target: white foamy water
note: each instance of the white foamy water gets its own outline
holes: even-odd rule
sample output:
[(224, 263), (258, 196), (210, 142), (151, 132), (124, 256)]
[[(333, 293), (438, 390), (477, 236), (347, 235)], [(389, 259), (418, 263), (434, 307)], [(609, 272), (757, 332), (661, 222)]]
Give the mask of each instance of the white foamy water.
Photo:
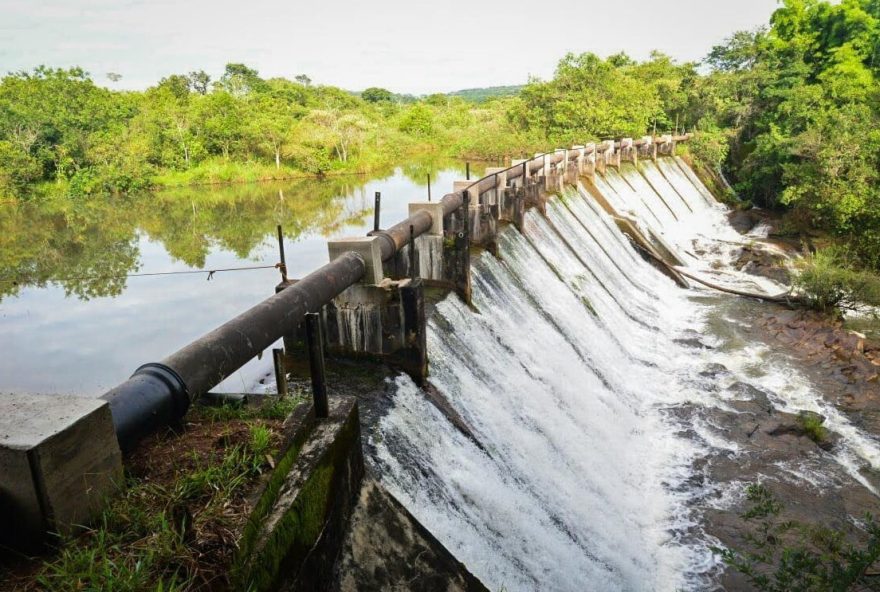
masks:
[[(528, 211), (523, 235), (509, 227), (499, 237), (499, 259), (485, 253), (473, 260), (473, 310), (451, 295), (438, 304), (429, 324), (430, 381), (468, 424), (480, 446), (457, 430), (407, 377), (397, 378), (393, 407), (373, 434), (374, 462), (387, 488), (491, 590), (682, 590), (706, 588), (719, 567), (699, 527), (695, 503), (712, 487), (689, 484), (694, 459), (716, 453), (741, 454), (736, 444), (727, 441), (719, 427), (697, 420), (687, 436), (671, 409), (684, 405), (726, 407), (724, 389), (708, 389), (700, 372), (710, 364), (724, 364), (732, 372), (725, 380), (745, 382), (775, 391), (779, 406), (827, 411), (815, 390), (783, 388), (797, 370), (775, 363), (757, 373), (742, 361), (755, 354), (744, 344), (738, 348), (699, 349), (681, 344), (681, 337), (705, 334), (708, 314), (720, 299), (681, 289), (644, 261), (587, 192), (570, 189), (548, 204), (546, 217)], [(683, 249), (725, 221), (723, 209), (673, 160), (658, 166), (650, 162), (596, 179), (596, 185), (610, 203), (621, 204)], [(846, 448), (834, 458), (851, 473), (860, 462), (876, 463), (874, 444), (850, 424), (830, 415), (829, 426), (845, 438)], [(785, 473), (796, 479), (799, 470), (814, 483), (820, 479), (796, 466)], [(720, 491), (720, 499), (736, 499), (737, 492)]]

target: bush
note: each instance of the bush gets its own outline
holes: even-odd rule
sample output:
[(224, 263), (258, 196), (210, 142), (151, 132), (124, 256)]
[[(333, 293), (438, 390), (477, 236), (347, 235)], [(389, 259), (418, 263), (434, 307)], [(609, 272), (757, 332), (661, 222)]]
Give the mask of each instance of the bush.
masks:
[(836, 316), (847, 310), (859, 310), (867, 307), (880, 305), (880, 277), (870, 272), (853, 269), (837, 249), (826, 249), (817, 252), (799, 263), (799, 270), (794, 279), (794, 287), (798, 291), (803, 303), (812, 309)]

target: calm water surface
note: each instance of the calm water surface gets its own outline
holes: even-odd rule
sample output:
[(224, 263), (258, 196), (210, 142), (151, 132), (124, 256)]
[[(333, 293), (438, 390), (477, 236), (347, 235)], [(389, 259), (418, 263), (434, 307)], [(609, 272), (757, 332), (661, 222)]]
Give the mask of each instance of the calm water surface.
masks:
[[(431, 173), (434, 200), (451, 190), (453, 181), (464, 177), (464, 165), (434, 162), (409, 164), (374, 178), (357, 176), (278, 183), (180, 189), (136, 197), (0, 206), (0, 392), (57, 393), (97, 397), (128, 377), (142, 363), (157, 361), (272, 294), (280, 274), (274, 269), (218, 273), (208, 282), (205, 274), (150, 277), (119, 277), (130, 274), (275, 264), (278, 260), (275, 225), (284, 226), (289, 277), (300, 277), (328, 261), (326, 242), (328, 238), (363, 235), (372, 228), (374, 191), (382, 191), (382, 227), (389, 226), (407, 216), (407, 203), (427, 199), (426, 174)], [(269, 355), (230, 377), (217, 390), (243, 393), (259, 387), (257, 381), (269, 373)], [(475, 175), (483, 172), (472, 166)]]

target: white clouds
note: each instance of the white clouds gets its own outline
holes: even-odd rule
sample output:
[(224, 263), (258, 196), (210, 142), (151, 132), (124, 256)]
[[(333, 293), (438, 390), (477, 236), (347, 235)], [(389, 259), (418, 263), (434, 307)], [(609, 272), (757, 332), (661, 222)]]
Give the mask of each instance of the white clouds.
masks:
[(82, 65), (101, 81), (108, 70), (123, 73), (122, 88), (142, 88), (171, 73), (203, 68), (216, 76), (227, 61), (246, 62), (266, 76), (287, 76), (306, 73), (316, 81), (358, 90), (375, 84), (401, 92), (419, 93), (526, 81), (529, 74), (549, 76), (559, 58), (567, 51), (592, 51), (605, 55), (623, 50), (642, 59), (655, 47), (680, 59), (698, 59), (731, 32), (765, 23), (776, 4), (776, 0), (698, 0), (658, 2), (651, 0), (551, 3), (520, 0), (449, 0), (428, 3), (399, 0), (349, 1), (243, 0), (0, 0), (0, 70), (28, 69), (42, 63), (57, 66)]

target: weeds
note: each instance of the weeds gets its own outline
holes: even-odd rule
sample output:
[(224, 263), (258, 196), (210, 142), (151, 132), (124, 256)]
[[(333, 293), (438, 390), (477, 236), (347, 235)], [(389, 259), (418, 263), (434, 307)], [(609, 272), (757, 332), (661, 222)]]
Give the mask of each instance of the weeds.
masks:
[[(212, 423), (225, 414), (249, 420), (236, 442), (225, 445), (220, 450), (194, 451), (182, 459), (172, 478), (161, 484), (129, 477), (119, 496), (110, 503), (93, 528), (78, 537), (61, 541), (57, 556), (45, 563), (34, 583), (42, 588), (61, 591), (110, 590), (123, 592), (150, 589), (166, 592), (198, 588), (207, 582), (226, 577), (223, 556), (229, 559), (234, 542), (229, 525), (244, 492), (271, 462), (274, 434), (272, 429), (260, 421), (260, 417), (276, 417), (295, 403), (280, 402), (255, 410), (201, 410), (202, 414)], [(218, 440), (226, 444), (226, 437)]]
[(824, 419), (817, 414), (801, 411), (797, 417), (797, 422), (804, 434), (814, 442), (820, 444), (826, 441), (828, 436), (827, 430), (823, 425)]
[(862, 590), (880, 590), (880, 583), (869, 574), (869, 569), (880, 557), (880, 525), (868, 514), (856, 532), (863, 542), (859, 546), (847, 539), (846, 533), (823, 526), (779, 519), (783, 506), (763, 484), (752, 484), (746, 490), (746, 498), (751, 505), (741, 516), (745, 521), (760, 520), (754, 531), (746, 534), (747, 550), (712, 548), (726, 564), (745, 576), (754, 587), (764, 592), (812, 592)]

